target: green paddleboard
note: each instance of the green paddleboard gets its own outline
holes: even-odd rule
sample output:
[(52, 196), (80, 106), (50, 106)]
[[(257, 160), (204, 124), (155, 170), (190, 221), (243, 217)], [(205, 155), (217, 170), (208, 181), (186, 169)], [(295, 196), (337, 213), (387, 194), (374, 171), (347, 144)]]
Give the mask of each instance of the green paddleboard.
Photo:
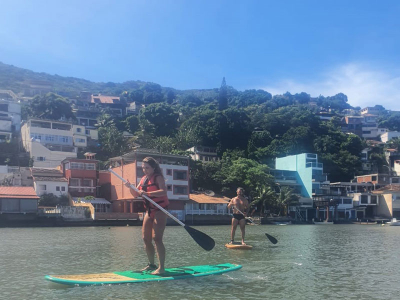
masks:
[(227, 263), (225, 264), (190, 266), (171, 268), (167, 268), (165, 273), (161, 275), (152, 275), (150, 271), (127, 271), (93, 274), (69, 275), (46, 275), (45, 279), (59, 284), (80, 286), (87, 285), (121, 284), (157, 281), (183, 279), (193, 278), (197, 277), (220, 274), (240, 269), (241, 265)]

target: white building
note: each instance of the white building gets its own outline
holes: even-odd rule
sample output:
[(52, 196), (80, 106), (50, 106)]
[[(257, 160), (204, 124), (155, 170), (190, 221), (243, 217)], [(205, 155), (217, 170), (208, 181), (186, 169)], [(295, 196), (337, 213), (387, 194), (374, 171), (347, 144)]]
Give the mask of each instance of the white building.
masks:
[(35, 119), (31, 119), (24, 124), (21, 128), (21, 137), (25, 150), (30, 153), (30, 158), (33, 159), (33, 167), (48, 167), (50, 168), (59, 166), (62, 160), (68, 157), (77, 158), (77, 150), (73, 142), (74, 141), (73, 128), (72, 124), (67, 122)]
[(389, 131), (387, 132), (386, 132), (382, 134), (381, 134), (380, 138), (382, 142), (386, 143), (392, 139), (395, 138), (399, 138), (400, 136), (400, 132), (396, 131)]
[(10, 182), (9, 183), (13, 186), (33, 186), (33, 180), (32, 178), (30, 169), (27, 167), (10, 166), (4, 165), (0, 165), (0, 184), (4, 181)]
[(217, 155), (217, 151), (216, 147), (199, 146), (195, 146), (188, 149), (186, 150), (192, 152), (192, 154), (190, 155), (193, 160), (198, 161), (206, 162), (213, 161), (218, 161), (219, 159)]
[(21, 107), (20, 103), (17, 102), (12, 100), (8, 100), (0, 99), (0, 117), (7, 117), (11, 118), (12, 127), (12, 131), (20, 132), (21, 116)]
[(4, 142), (10, 140), (12, 137), (12, 119), (9, 117), (0, 116), (0, 142)]
[(37, 195), (40, 196), (46, 193), (49, 194), (53, 194), (56, 196), (67, 195), (68, 193), (68, 180), (65, 178), (61, 177), (34, 177), (34, 188)]

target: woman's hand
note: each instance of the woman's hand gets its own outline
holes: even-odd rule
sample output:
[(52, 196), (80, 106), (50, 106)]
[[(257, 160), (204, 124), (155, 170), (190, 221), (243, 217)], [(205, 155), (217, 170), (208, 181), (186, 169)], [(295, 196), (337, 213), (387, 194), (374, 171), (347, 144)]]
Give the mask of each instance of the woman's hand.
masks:
[(143, 195), (147, 196), (148, 195), (147, 192), (143, 191), (144, 190), (139, 190), (139, 196), (143, 197)]

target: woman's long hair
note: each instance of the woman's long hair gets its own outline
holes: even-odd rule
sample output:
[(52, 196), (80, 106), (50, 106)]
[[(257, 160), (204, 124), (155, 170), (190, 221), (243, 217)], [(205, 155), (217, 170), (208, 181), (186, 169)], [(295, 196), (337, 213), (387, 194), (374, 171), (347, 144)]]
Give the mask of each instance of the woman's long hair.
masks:
[(159, 175), (160, 175), (164, 178), (162, 171), (157, 160), (156, 160), (152, 157), (147, 157), (143, 159), (144, 164), (145, 163), (148, 163), (154, 170), (154, 174)]

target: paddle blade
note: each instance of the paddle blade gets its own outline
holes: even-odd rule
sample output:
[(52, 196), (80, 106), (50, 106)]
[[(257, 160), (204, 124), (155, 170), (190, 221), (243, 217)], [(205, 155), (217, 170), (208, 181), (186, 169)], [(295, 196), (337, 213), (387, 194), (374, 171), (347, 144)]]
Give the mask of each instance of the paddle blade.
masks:
[(213, 249), (215, 245), (215, 241), (209, 236), (202, 232), (190, 227), (187, 225), (184, 226), (185, 229), (196, 242), (197, 244), (201, 246), (204, 250), (209, 251)]
[(266, 233), (265, 234), (270, 241), (274, 244), (276, 244), (278, 242), (276, 238)]

